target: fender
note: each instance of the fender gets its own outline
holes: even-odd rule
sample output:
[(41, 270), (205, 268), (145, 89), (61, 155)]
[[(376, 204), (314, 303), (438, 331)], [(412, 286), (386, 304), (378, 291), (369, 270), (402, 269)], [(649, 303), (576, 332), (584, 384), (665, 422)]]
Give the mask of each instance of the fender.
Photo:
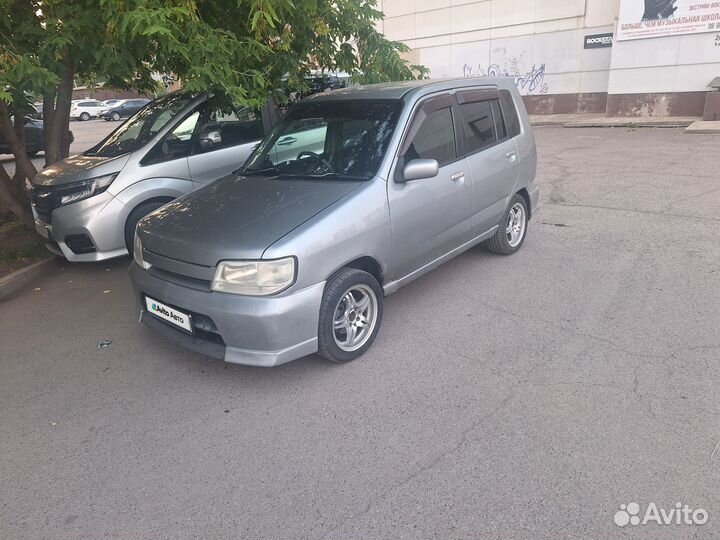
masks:
[(191, 192), (194, 188), (192, 181), (185, 179), (156, 177), (143, 180), (134, 183), (115, 195), (118, 200), (128, 207), (129, 212), (138, 205), (147, 200), (162, 197), (166, 197), (174, 199)]

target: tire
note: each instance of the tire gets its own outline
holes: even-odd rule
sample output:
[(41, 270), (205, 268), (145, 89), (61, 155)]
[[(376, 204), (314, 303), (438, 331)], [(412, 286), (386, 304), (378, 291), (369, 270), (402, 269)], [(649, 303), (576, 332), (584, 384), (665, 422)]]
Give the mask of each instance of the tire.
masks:
[(87, 121), (90, 119), (90, 115), (86, 112), (82, 112), (79, 118), (82, 121)]
[(156, 201), (143, 203), (136, 207), (129, 215), (126, 222), (124, 232), (125, 242), (130, 256), (133, 256), (134, 238), (135, 230), (138, 222), (144, 217), (153, 211), (170, 202), (169, 200), (167, 201)]
[[(383, 311), (383, 292), (377, 280), (370, 274), (361, 270), (350, 268), (343, 268), (326, 284), (320, 307), (318, 329), (318, 354), (325, 359), (337, 363), (345, 363), (356, 359), (369, 349), (376, 337), (382, 321)], [(359, 305), (367, 298), (366, 307), (353, 311), (345, 297), (351, 293), (354, 302)], [(358, 342), (353, 343), (348, 333), (350, 326), (355, 328), (353, 332)], [(345, 321), (346, 326), (335, 328), (335, 322)], [(362, 326), (363, 321), (366, 325)]]
[[(527, 233), (528, 223), (528, 210), (525, 198), (519, 194), (515, 194), (511, 200), (505, 212), (495, 235), (486, 242), (486, 247), (492, 252), (504, 255), (510, 255), (518, 251), (523, 244)], [(513, 230), (510, 230), (512, 224)]]
[(115, 112), (113, 113), (112, 113), (111, 117), (113, 121), (118, 121), (120, 120), (120, 116), (119, 113)]

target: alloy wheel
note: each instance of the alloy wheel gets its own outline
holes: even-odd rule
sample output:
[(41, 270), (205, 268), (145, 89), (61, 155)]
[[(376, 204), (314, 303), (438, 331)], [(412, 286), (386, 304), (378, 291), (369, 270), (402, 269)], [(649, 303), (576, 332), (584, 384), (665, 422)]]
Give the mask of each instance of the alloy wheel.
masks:
[(359, 284), (351, 287), (343, 294), (335, 309), (333, 319), (333, 336), (338, 347), (344, 351), (350, 352), (359, 349), (365, 344), (372, 334), (376, 323), (378, 311), (377, 298), (374, 292), (368, 285)]
[(519, 245), (522, 240), (525, 233), (526, 225), (526, 215), (525, 210), (522, 204), (518, 202), (513, 205), (508, 214), (508, 219), (506, 229), (507, 238), (509, 246), (513, 248)]

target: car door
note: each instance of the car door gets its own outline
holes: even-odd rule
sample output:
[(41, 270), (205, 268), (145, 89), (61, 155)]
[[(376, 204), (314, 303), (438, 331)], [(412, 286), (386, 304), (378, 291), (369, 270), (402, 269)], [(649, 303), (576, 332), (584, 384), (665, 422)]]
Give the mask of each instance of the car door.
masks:
[[(416, 106), (414, 115), (405, 134), (394, 169), (393, 177), (388, 182), (388, 198), (392, 229), (393, 261), (392, 279), (401, 279), (470, 240), (471, 222), (471, 196), (469, 184), (466, 179), (467, 163), (461, 156), (457, 145), (452, 95), (445, 94), (428, 99)], [(436, 159), (439, 165), (439, 172), (435, 177), (403, 182), (395, 181), (401, 178), (404, 166), (415, 159)]]
[(509, 137), (497, 90), (491, 89), (474, 89), (456, 93), (460, 123), (461, 144), (468, 163), (467, 179), (471, 186), (473, 211), (472, 228), (473, 238), (486, 233), (498, 224), (505, 210), (508, 197), (513, 194), (520, 170), (517, 147), (514, 138)]
[(135, 114), (142, 106), (141, 104), (135, 101), (129, 101), (122, 105), (122, 110), (123, 112), (121, 116), (124, 117), (129, 117)]
[(220, 178), (241, 167), (269, 128), (267, 117), (263, 121), (263, 111), (247, 108), (236, 110), (230, 109), (211, 98), (204, 108), (198, 133), (193, 143), (193, 150), (188, 160), (191, 177), (196, 187)]

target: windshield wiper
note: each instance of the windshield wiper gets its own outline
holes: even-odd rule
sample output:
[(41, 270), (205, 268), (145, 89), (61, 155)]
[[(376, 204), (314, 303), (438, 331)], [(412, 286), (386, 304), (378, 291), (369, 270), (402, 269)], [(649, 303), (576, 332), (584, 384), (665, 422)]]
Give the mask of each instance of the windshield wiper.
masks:
[(277, 168), (273, 167), (266, 167), (268, 168), (257, 169), (253, 169), (241, 168), (233, 173), (238, 173), (246, 175), (261, 174), (265, 174), (269, 173), (280, 174), (280, 172)]

